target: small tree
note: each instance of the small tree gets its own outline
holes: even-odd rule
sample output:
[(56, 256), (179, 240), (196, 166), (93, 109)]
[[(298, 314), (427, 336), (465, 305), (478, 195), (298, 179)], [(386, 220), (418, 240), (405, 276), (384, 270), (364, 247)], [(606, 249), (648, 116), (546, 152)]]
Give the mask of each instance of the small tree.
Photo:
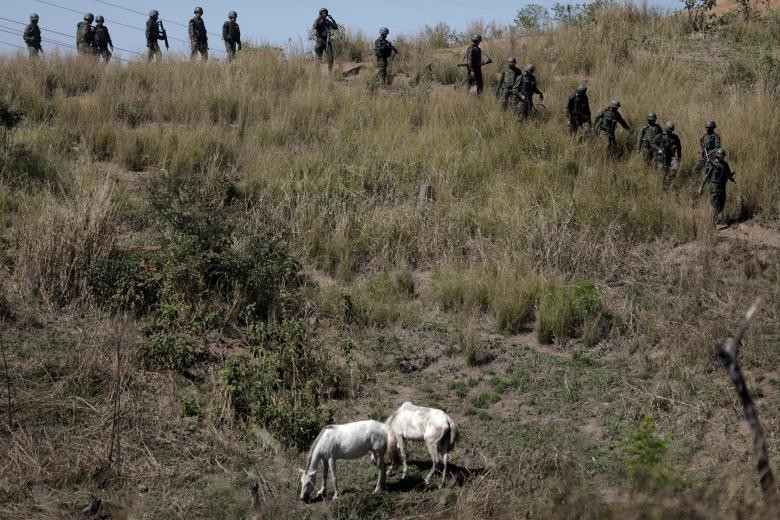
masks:
[(517, 11), (517, 14), (514, 21), (515, 25), (523, 32), (536, 32), (550, 24), (550, 16), (548, 11), (544, 6), (537, 4), (528, 4)]
[(716, 0), (682, 0), (683, 4), (688, 16), (688, 22), (689, 30), (692, 32), (698, 31), (706, 28), (708, 18), (710, 17), (710, 13), (716, 4)]

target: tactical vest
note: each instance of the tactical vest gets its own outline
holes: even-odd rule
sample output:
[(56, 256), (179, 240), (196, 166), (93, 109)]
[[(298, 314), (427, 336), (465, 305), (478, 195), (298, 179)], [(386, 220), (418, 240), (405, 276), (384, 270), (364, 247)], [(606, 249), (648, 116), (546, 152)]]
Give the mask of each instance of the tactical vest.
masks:
[(536, 89), (536, 81), (534, 76), (526, 73), (522, 77), (521, 87), (521, 91), (525, 96), (529, 96), (535, 93)]
[(615, 129), (617, 124), (617, 119), (613, 110), (607, 108), (601, 115), (599, 122), (599, 129), (608, 133), (611, 135), (614, 134)]
[(710, 182), (714, 188), (722, 189), (725, 188), (730, 176), (730, 169), (726, 164), (719, 161), (711, 161), (708, 166), (708, 174), (710, 174)]
[(502, 88), (508, 90), (512, 88), (520, 74), (520, 70), (515, 67), (507, 67), (507, 68), (503, 75)]
[(108, 29), (104, 26), (96, 26), (94, 32), (94, 39), (95, 43), (98, 48), (103, 49), (107, 48), (110, 40), (109, 35)]
[(467, 51), (467, 63), (470, 68), (476, 68), (481, 67), (482, 63), (481, 49), (475, 45), (471, 45)]
[(386, 39), (379, 38), (375, 42), (375, 56), (382, 58), (389, 58), (392, 54), (392, 47)]
[(91, 25), (85, 21), (83, 21), (77, 24), (77, 43), (81, 44), (94, 45), (94, 34), (93, 29)]
[(652, 145), (657, 137), (663, 134), (661, 130), (660, 125), (649, 125), (649, 124), (641, 129), (642, 135), (642, 145), (648, 147)]
[(190, 21), (191, 33), (189, 37), (197, 42), (207, 42), (207, 33), (203, 19), (194, 17)]
[(700, 141), (701, 147), (709, 152), (713, 151), (720, 146), (720, 139), (717, 133), (711, 134), (706, 134), (702, 137)]
[(677, 143), (675, 139), (673, 139), (671, 135), (667, 134), (662, 134), (659, 139), (658, 144), (659, 148), (663, 151), (663, 154), (667, 157), (674, 157), (677, 153)]

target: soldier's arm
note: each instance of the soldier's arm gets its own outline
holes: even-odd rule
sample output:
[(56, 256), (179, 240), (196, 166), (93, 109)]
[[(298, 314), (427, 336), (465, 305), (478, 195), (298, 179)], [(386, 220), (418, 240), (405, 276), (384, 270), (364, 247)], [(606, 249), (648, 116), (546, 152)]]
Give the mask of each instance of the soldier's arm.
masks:
[(645, 131), (646, 127), (642, 127), (638, 133), (638, 135), (635, 150), (638, 151), (641, 149), (641, 145), (644, 138)]
[(681, 160), (682, 152), (682, 148), (681, 141), (679, 137), (680, 136), (675, 136), (676, 145), (677, 151), (676, 156), (678, 160)]
[(188, 35), (191, 41), (195, 40), (195, 35), (194, 18), (189, 21), (188, 28)]
[(222, 36), (223, 40), (228, 41), (229, 41), (229, 22), (224, 22), (222, 29)]
[(236, 30), (237, 46), (238, 50), (242, 50), (241, 35), (239, 26), (236, 23)]
[(630, 132), (633, 130), (631, 128), (625, 120), (620, 113), (617, 113), (617, 120), (620, 125), (626, 130)]

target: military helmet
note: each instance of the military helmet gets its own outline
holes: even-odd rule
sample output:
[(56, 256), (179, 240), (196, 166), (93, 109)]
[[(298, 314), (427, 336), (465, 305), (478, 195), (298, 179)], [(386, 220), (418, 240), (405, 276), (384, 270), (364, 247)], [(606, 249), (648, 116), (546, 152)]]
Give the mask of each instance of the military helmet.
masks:
[(653, 112), (651, 112), (647, 114), (647, 121), (656, 121), (657, 119), (657, 114)]
[(612, 100), (609, 105), (610, 108), (616, 109), (620, 108), (621, 105), (619, 100)]
[(721, 148), (716, 149), (715, 154), (716, 157), (721, 158), (725, 158), (727, 154), (725, 149), (721, 147)]
[(84, 14), (84, 20), (90, 23), (93, 21), (94, 21), (94, 16), (93, 14), (88, 12)]
[(30, 16), (30, 21), (33, 22), (38, 21), (39, 19), (39, 15), (36, 13), (32, 13)]
[(329, 14), (329, 12), (327, 8), (321, 8), (319, 11), (319, 15), (328, 14)]
[(579, 94), (585, 94), (587, 91), (588, 90), (586, 85), (584, 84), (579, 84), (576, 89), (576, 93)]
[(668, 131), (674, 131), (675, 129), (675, 124), (671, 121), (667, 121), (669, 122), (666, 122), (665, 126)]
[(527, 64), (524, 69), (526, 73), (534, 73), (535, 69), (534, 65), (532, 64)]
[(482, 39), (481, 35), (477, 34), (474, 34), (471, 39), (472, 42), (477, 43), (482, 41)]
[(153, 18), (159, 16), (159, 12), (156, 10), (152, 10), (149, 12), (149, 16)]
[(716, 122), (712, 120), (710, 120), (705, 124), (705, 128), (716, 128)]
[(203, 10), (202, 7), (199, 6), (195, 8), (194, 11), (195, 14), (203, 14)]
[(509, 57), (507, 61), (508, 64), (511, 65), (516, 65), (517, 61), (515, 57)]
[(380, 35), (385, 35), (389, 34), (390, 31), (389, 30), (387, 27), (381, 27), (379, 31)]
[(104, 18), (102, 15), (98, 15), (97, 17), (96, 15), (95, 22), (98, 23), (104, 23)]
[(228, 16), (229, 19), (233, 18), (237, 18), (237, 12), (235, 11), (229, 11)]

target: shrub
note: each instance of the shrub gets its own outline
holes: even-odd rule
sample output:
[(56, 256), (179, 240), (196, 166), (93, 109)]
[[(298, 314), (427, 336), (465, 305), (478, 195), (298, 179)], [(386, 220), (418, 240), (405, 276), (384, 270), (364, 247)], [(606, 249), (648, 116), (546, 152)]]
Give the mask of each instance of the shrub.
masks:
[(599, 290), (589, 282), (561, 287), (553, 286), (543, 291), (540, 298), (537, 327), (537, 337), (540, 342), (548, 344), (555, 340), (562, 341), (568, 338), (576, 338), (582, 335), (584, 325), (596, 316), (601, 307)]
[(626, 458), (625, 464), (630, 473), (634, 489), (646, 491), (655, 491), (674, 486), (685, 485), (684, 481), (676, 476), (665, 460), (669, 446), (669, 439), (658, 432), (653, 415), (646, 415), (629, 435), (623, 447), (624, 454)]

